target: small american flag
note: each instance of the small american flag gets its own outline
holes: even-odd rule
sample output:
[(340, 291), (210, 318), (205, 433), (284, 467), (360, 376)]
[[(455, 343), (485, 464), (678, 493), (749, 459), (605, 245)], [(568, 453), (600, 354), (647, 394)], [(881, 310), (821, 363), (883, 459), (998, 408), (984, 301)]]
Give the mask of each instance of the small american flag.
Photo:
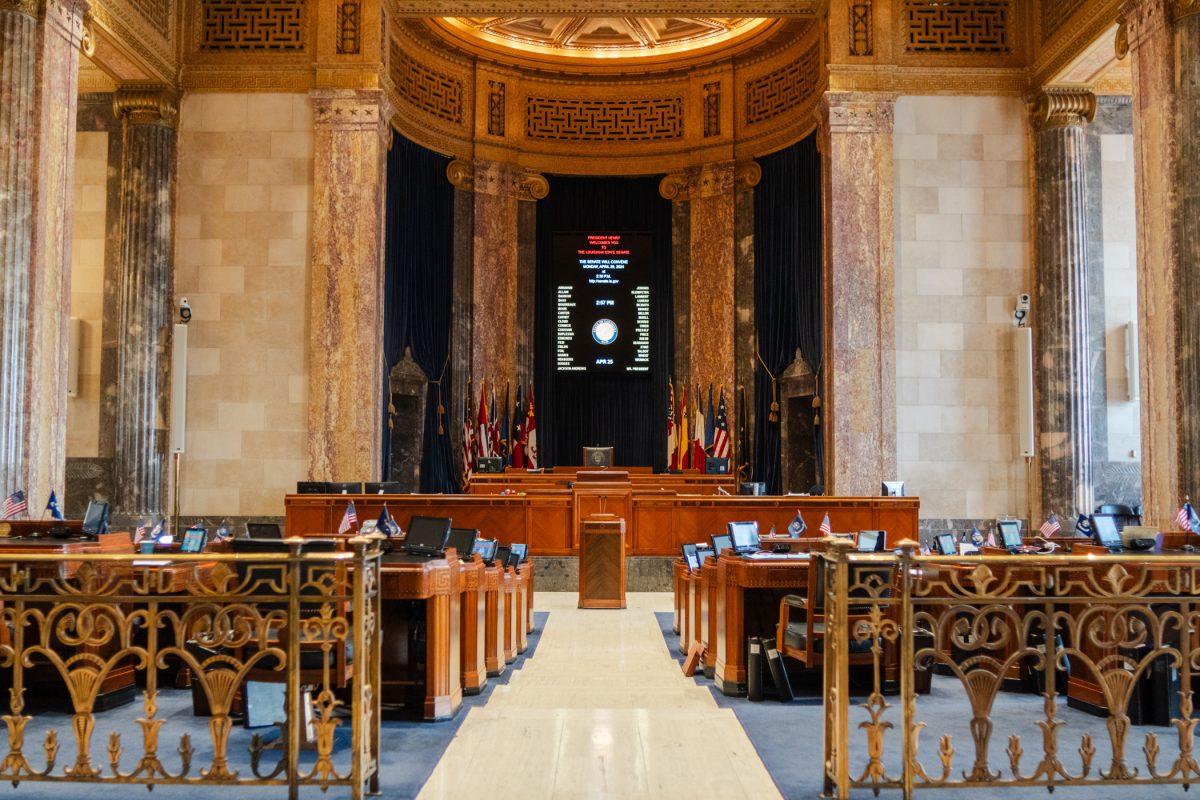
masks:
[(1056, 514), (1051, 514), (1041, 526), (1039, 530), (1040, 535), (1047, 537), (1056, 535), (1061, 529), (1061, 525), (1059, 522)]
[(1180, 528), (1186, 531), (1194, 533), (1200, 532), (1200, 519), (1189, 501), (1185, 501), (1177, 513), (1176, 518), (1176, 522)]
[(135, 531), (133, 542), (136, 545), (146, 538), (146, 526), (144, 521), (140, 521)]
[(26, 513), (28, 509), (27, 499), (24, 491), (18, 490), (5, 498), (4, 505), (4, 518), (9, 519), (20, 513)]
[(986, 541), (987, 546), (992, 547), (997, 547), (997, 543), (994, 531), (989, 531)]
[(728, 458), (730, 454), (730, 436), (724, 390), (722, 389), (720, 394), (718, 406), (713, 424), (713, 437), (711, 455), (717, 458)]
[(831, 535), (832, 531), (830, 518), (828, 513), (826, 513), (819, 527), (819, 532), (823, 537), (827, 537)]
[(348, 505), (338, 529), (338, 534), (345, 534), (358, 524), (358, 519), (354, 503), (351, 501)]

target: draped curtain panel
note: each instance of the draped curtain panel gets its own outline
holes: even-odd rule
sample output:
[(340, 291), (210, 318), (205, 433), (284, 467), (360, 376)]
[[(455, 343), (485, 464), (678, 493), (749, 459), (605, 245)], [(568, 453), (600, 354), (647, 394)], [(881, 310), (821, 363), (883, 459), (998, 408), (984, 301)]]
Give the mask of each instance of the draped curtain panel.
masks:
[[(771, 375), (780, 376), (792, 362), (797, 347), (814, 372), (820, 376), (822, 353), (822, 227), (821, 162), (815, 134), (787, 148), (758, 160), (763, 174), (755, 192), (755, 316), (758, 352), (763, 362), (757, 365), (755, 380), (754, 480), (764, 482), (769, 493), (782, 492), (780, 424), (768, 420), (773, 397)], [(819, 480), (823, 484), (823, 449), (818, 427), (814, 442)]]
[[(671, 265), (671, 204), (658, 194), (659, 177), (625, 178), (551, 177), (549, 196), (538, 202), (535, 331), (535, 399), (537, 403), (539, 448), (544, 466), (581, 464), (583, 445), (614, 446), (614, 464), (629, 466), (651, 466), (660, 471), (666, 469), (667, 382), (673, 359)], [(648, 232), (654, 235), (654, 273), (651, 302), (651, 370), (649, 374), (604, 376), (587, 373), (556, 373), (553, 368), (555, 319), (552, 245), (555, 232)]]
[[(395, 133), (387, 164), (385, 256), (384, 376), (385, 416), (387, 412), (388, 372), (403, 356), (406, 347), (411, 349), (413, 358), (429, 379), (424, 426), (420, 486), (422, 492), (453, 492), (459, 489), (459, 460), (452, 454), (449, 433), (452, 425), (461, 424), (461, 410), (449, 409), (450, 371), (445, 367), (450, 348), (453, 260), (453, 188), (446, 176), (447, 158), (417, 145)], [(390, 440), (384, 419), (383, 475), (389, 458)], [(442, 432), (439, 436), (438, 402), (446, 406)], [(353, 376), (328, 376), (332, 380), (354, 380)]]

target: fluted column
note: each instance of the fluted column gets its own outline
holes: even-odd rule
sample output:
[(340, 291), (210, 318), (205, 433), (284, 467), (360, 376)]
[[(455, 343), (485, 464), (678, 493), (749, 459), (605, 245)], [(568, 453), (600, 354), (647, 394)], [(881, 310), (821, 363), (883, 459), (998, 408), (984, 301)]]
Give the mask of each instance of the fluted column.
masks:
[(26, 489), (32, 506), (43, 502), (53, 488), (62, 496), (65, 466), (67, 338), (70, 294), (70, 237), (79, 51), (84, 41), (84, 16), (90, 5), (84, 0), (0, 0), (0, 493)]
[(315, 480), (369, 480), (381, 474), (383, 356), (382, 352), (383, 294), (382, 247), (386, 155), (391, 136), (390, 111), (382, 90), (317, 90), (310, 93), (314, 115), (314, 149), (309, 348), (309, 474)]
[(1087, 90), (1050, 87), (1038, 93), (1032, 108), (1036, 150), (1038, 287), (1034, 321), (1037, 338), (1038, 448), (1043, 516), (1054, 512), (1067, 521), (1077, 513), (1091, 513), (1094, 500), (1092, 473), (1090, 317), (1089, 281), (1099, 209), (1089, 198), (1087, 187), (1087, 157), (1099, 144), (1086, 128), (1096, 112), (1096, 97)]
[(893, 208), (893, 132), (895, 96), (887, 94), (827, 92), (823, 104), (824, 139), (823, 163), (827, 210), (823, 373), (826, 443), (826, 492), (841, 495), (877, 495), (882, 481), (896, 477), (894, 212)]
[(122, 156), (120, 194), (120, 259), (118, 267), (117, 396), (114, 448), (114, 476), (117, 512), (134, 516), (150, 516), (165, 512), (167, 446), (170, 421), (169, 387), (171, 326), (173, 306), (173, 190), (175, 170), (175, 123), (177, 111), (175, 96), (161, 89), (132, 89), (117, 92), (113, 108), (122, 125)]

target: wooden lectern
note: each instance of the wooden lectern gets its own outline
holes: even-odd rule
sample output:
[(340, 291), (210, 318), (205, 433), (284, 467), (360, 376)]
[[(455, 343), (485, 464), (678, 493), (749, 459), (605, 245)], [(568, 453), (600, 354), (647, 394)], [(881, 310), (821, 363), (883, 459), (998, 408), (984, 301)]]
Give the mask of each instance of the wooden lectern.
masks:
[(625, 556), (625, 520), (613, 514), (592, 514), (583, 520), (580, 529), (579, 554), (579, 608), (622, 609), (626, 607), (625, 594), (626, 573)]

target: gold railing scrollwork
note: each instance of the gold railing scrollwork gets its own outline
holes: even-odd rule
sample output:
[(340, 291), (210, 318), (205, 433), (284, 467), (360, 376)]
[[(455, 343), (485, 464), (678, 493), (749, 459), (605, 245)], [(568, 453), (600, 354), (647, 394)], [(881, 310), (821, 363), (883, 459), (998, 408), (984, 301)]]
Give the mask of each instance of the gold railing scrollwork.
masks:
[[(102, 784), (220, 786), (234, 797), (243, 786), (287, 786), (293, 798), (301, 787), (346, 787), (355, 799), (378, 789), (380, 645), (378, 632), (380, 551), (375, 541), (353, 538), (343, 552), (314, 553), (303, 550), (303, 540), (290, 538), (282, 552), (152, 556), (104, 553), (0, 555), (0, 677), (11, 687), (7, 712), (1, 715), (8, 748), (0, 753), (0, 782), (76, 781)], [(276, 740), (234, 727), (235, 705), (244, 704), (247, 680), (284, 684), (285, 704)], [(186, 675), (209, 715), (188, 725), (160, 712), (165, 690), (158, 683), (172, 671)], [(34, 690), (62, 696), (72, 711), (65, 731), (38, 717), (29, 701)], [(127, 692), (140, 686), (140, 707), (99, 710), (97, 701), (119, 675)], [(140, 742), (132, 741), (109, 724), (134, 715)], [(26, 740), (37, 730), (40, 748)]]

